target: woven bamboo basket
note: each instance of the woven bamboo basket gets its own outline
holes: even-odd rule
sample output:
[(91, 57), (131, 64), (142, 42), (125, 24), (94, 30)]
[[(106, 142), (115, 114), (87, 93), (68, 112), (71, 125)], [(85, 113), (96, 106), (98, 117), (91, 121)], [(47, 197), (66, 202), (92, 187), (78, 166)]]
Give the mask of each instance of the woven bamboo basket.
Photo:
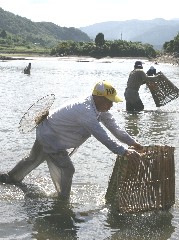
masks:
[(111, 204), (115, 209), (121, 213), (132, 213), (149, 211), (154, 210), (160, 210), (169, 209), (175, 202), (175, 177), (174, 154), (174, 147), (168, 146), (144, 146), (141, 152), (141, 156), (137, 162), (132, 161), (128, 161), (127, 157), (122, 157), (118, 156), (109, 182), (108, 187), (105, 198), (107, 203)]
[(147, 81), (146, 84), (149, 88), (155, 103), (157, 107), (163, 106), (169, 102), (179, 97), (179, 90), (165, 75), (161, 72), (155, 77), (153, 77), (152, 81)]

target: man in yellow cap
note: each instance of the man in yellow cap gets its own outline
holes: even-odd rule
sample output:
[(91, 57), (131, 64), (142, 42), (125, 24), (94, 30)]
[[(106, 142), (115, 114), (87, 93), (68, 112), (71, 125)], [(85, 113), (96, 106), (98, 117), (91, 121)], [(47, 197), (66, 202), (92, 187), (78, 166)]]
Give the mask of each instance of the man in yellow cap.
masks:
[[(134, 150), (123, 147), (118, 141), (118, 140), (137, 149), (141, 148), (141, 145), (134, 140), (128, 133), (120, 128), (109, 111), (113, 104), (113, 102), (119, 103), (123, 100), (118, 96), (114, 87), (108, 81), (100, 81), (95, 86), (91, 95), (84, 99), (80, 99), (74, 102), (65, 105), (55, 110), (50, 112), (48, 116), (44, 121), (40, 123), (36, 130), (36, 140), (29, 155), (23, 159), (10, 171), (8, 173), (0, 174), (0, 181), (7, 183), (18, 183), (22, 181), (27, 174), (31, 172), (34, 168), (38, 167), (46, 159), (52, 179), (59, 197), (63, 199), (68, 199), (70, 195), (72, 180), (75, 169), (70, 158), (71, 154), (67, 153), (70, 148), (76, 149), (81, 145), (91, 136), (93, 136), (115, 154), (124, 155), (128, 156), (129, 160), (138, 160), (139, 154)], [(99, 124), (102, 123), (116, 138), (115, 142), (108, 134), (106, 130)]]

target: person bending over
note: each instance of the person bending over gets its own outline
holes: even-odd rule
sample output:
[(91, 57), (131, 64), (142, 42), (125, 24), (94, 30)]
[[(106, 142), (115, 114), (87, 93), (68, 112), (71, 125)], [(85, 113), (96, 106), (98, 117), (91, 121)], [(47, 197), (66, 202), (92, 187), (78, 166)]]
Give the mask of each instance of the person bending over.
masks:
[[(0, 181), (2, 182), (15, 184), (21, 182), (33, 169), (37, 167), (46, 160), (52, 180), (59, 197), (63, 199), (69, 199), (71, 188), (73, 175), (75, 171), (75, 169), (69, 154), (67, 150), (77, 148), (85, 142), (89, 137), (93, 136), (115, 154), (128, 156), (129, 160), (138, 161), (139, 156), (140, 156), (136, 150), (142, 148), (140, 144), (125, 131), (121, 129), (114, 118), (109, 111), (113, 105), (114, 101), (116, 103), (123, 101), (118, 95), (114, 87), (108, 81), (100, 81), (95, 86), (92, 94), (84, 98), (66, 104), (59, 108), (49, 112), (49, 114), (46, 119), (41, 122), (36, 129), (36, 139), (28, 156), (23, 159), (11, 170), (7, 173), (0, 174)], [(107, 129), (115, 136), (114, 140), (110, 137), (106, 130)], [(129, 146), (133, 146), (133, 148), (127, 148), (122, 146), (120, 142), (127, 144)]]

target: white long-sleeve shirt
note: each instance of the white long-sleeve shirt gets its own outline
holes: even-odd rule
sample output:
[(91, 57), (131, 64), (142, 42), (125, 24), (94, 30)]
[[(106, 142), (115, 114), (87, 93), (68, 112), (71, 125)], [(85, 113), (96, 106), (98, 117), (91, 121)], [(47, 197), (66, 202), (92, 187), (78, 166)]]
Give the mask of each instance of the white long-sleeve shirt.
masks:
[(92, 135), (114, 153), (120, 155), (124, 154), (126, 149), (118, 143), (111, 138), (100, 123), (100, 122), (120, 141), (129, 145), (133, 145), (136, 141), (124, 130), (120, 129), (112, 115), (108, 112), (101, 112), (97, 111), (92, 95), (84, 99), (74, 102), (66, 105), (62, 107), (51, 112), (50, 113), (46, 120), (43, 121), (37, 128), (37, 139), (43, 144), (45, 152), (58, 152), (65, 149), (75, 148), (78, 147), (88, 139)]

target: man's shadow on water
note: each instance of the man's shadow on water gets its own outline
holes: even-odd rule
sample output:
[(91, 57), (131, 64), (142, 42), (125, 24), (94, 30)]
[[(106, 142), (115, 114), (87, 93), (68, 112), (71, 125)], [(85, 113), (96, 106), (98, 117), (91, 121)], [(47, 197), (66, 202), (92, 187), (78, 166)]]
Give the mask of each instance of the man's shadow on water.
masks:
[(115, 233), (110, 237), (110, 240), (116, 239), (121, 240), (143, 240), (141, 239), (150, 240), (165, 240), (170, 239), (171, 235), (175, 232), (175, 228), (172, 224), (172, 220), (173, 216), (169, 210), (165, 211), (160, 211), (156, 212), (154, 211), (142, 213), (130, 214), (131, 213), (125, 214), (120, 214), (116, 211), (114, 209), (110, 209), (110, 207), (109, 206), (110, 211), (108, 213), (107, 219), (107, 223), (110, 227)]
[(54, 239), (52, 240), (61, 239), (69, 239), (67, 240), (77, 239), (78, 224), (85, 221), (81, 218), (77, 218), (73, 208), (68, 201), (60, 200), (57, 196), (51, 197), (44, 196), (42, 197), (40, 193), (38, 194), (39, 188), (38, 190), (36, 185), (22, 183), (17, 185), (25, 194), (25, 202), (24, 207), (26, 210), (28, 217), (29, 217), (28, 222), (33, 225), (33, 230), (32, 237), (39, 240), (46, 239)]

